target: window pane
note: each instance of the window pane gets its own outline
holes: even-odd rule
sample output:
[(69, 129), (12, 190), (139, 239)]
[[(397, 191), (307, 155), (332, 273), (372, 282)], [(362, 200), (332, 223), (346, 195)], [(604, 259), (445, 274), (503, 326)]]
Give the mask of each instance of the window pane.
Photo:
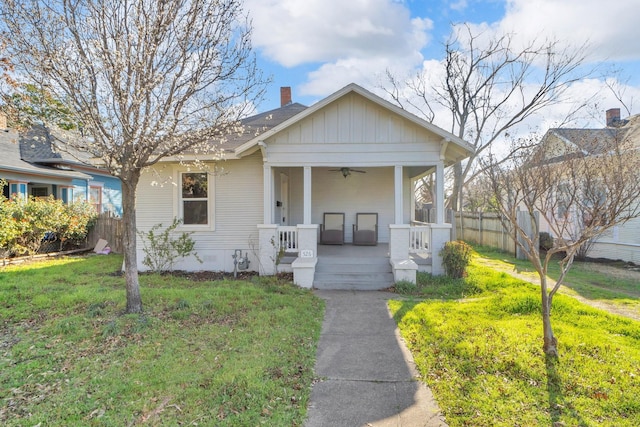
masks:
[(206, 198), (208, 194), (208, 177), (207, 173), (183, 173), (182, 176), (182, 198)]
[(183, 201), (183, 216), (184, 224), (208, 224), (207, 205), (207, 201)]
[(91, 203), (99, 203), (101, 200), (101, 188), (99, 187), (90, 187), (89, 195)]
[(33, 197), (47, 197), (48, 195), (48, 188), (44, 187), (33, 187), (31, 191)]

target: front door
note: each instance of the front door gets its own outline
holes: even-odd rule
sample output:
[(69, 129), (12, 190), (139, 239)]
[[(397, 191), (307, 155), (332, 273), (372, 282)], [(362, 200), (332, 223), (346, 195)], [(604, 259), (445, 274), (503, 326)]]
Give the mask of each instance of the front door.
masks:
[(288, 225), (288, 213), (289, 205), (288, 201), (289, 195), (289, 179), (287, 175), (281, 172), (280, 177), (280, 198), (279, 221), (280, 225), (284, 226)]

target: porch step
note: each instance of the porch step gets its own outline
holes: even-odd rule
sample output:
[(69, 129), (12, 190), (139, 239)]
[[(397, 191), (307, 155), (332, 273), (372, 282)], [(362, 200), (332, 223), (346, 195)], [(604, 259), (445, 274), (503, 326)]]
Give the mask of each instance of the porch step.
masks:
[(388, 257), (319, 257), (314, 278), (314, 288), (328, 290), (379, 290), (388, 288), (393, 285), (394, 279), (390, 263)]

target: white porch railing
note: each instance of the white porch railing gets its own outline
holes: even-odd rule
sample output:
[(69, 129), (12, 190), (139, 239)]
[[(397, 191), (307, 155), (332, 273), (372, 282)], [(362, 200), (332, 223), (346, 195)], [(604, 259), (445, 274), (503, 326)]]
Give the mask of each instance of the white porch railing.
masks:
[(431, 253), (431, 227), (423, 223), (414, 222), (414, 224), (422, 224), (420, 225), (412, 225), (410, 228), (410, 232), (409, 253), (420, 253), (424, 254)]
[(296, 226), (278, 226), (278, 249), (280, 250), (284, 249), (285, 252), (294, 253), (298, 253), (299, 249), (298, 240), (298, 231)]

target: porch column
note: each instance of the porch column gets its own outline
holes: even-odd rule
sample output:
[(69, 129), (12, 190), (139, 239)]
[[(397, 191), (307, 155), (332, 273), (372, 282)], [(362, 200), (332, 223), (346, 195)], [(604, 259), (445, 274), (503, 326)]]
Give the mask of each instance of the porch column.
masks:
[(394, 175), (394, 181), (395, 197), (394, 201), (395, 209), (395, 224), (403, 224), (403, 166), (395, 166)]
[(271, 166), (267, 164), (264, 164), (263, 169), (263, 187), (264, 185), (263, 194), (263, 224), (273, 224), (273, 171)]
[(306, 165), (303, 169), (303, 224), (307, 225), (311, 225), (311, 214), (312, 192), (312, 185), (311, 180), (312, 178), (311, 167)]
[(436, 210), (436, 224), (445, 224), (445, 209), (444, 186), (444, 165), (442, 161), (436, 165), (436, 204), (435, 202)]

